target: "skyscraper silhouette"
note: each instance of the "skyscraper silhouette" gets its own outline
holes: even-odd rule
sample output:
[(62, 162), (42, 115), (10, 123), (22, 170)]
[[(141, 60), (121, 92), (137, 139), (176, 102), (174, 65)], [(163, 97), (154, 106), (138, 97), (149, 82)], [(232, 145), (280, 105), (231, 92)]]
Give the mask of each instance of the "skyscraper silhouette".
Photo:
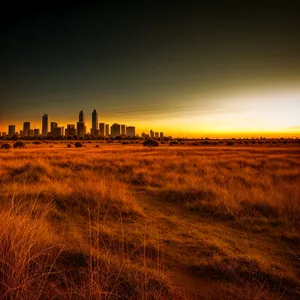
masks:
[(105, 136), (109, 136), (109, 124), (105, 124)]
[(84, 123), (85, 122), (84, 115), (83, 111), (81, 110), (79, 113), (79, 122), (83, 122)]
[[(85, 136), (86, 132), (85, 120), (83, 111), (81, 110), (79, 113), (79, 122), (77, 122), (77, 137), (79, 138), (83, 138)], [(70, 131), (69, 129), (68, 133)]]
[(23, 135), (24, 137), (28, 137), (29, 136), (30, 126), (30, 122), (24, 122), (23, 125)]
[(86, 133), (86, 128), (84, 122), (77, 122), (77, 137), (80, 138), (84, 138), (84, 137)]
[(127, 126), (126, 129), (126, 135), (129, 137), (135, 137), (135, 126)]
[(126, 135), (126, 125), (121, 125), (121, 135), (124, 136)]
[(42, 118), (42, 134), (43, 136), (47, 136), (48, 130), (48, 115), (46, 114), (44, 114)]
[(152, 129), (150, 131), (150, 137), (153, 138), (154, 138), (154, 133)]
[(14, 125), (9, 125), (8, 130), (8, 135), (11, 137), (15, 134), (16, 130), (16, 126)]
[(120, 136), (121, 132), (121, 128), (120, 124), (114, 123), (111, 127), (111, 136), (113, 137)]
[(105, 123), (99, 123), (100, 136), (105, 136)]
[(96, 130), (98, 130), (98, 114), (95, 108), (92, 113), (92, 129), (91, 133), (94, 137), (96, 134)]
[(50, 123), (51, 129), (51, 134), (53, 137), (54, 129), (58, 127), (58, 123), (56, 122), (52, 122)]

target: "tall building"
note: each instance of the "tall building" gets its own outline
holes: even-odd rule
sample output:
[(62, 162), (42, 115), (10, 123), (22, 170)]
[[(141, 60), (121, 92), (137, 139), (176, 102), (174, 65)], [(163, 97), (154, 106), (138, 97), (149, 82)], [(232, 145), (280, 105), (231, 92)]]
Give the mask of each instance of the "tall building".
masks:
[(84, 115), (83, 111), (81, 110), (79, 113), (79, 122), (83, 122), (84, 123), (85, 122)]
[(154, 133), (151, 128), (150, 133), (150, 137), (153, 138), (154, 138)]
[(109, 124), (105, 124), (105, 136), (109, 136)]
[(58, 124), (55, 122), (51, 122), (50, 125), (51, 133), (52, 137), (54, 133), (54, 129), (58, 127)]
[(96, 136), (96, 130), (98, 130), (98, 114), (95, 108), (92, 113), (92, 127), (91, 134), (94, 136)]
[[(71, 136), (75, 136), (77, 132), (77, 136), (79, 138), (84, 138), (85, 134), (86, 134), (86, 130), (84, 114), (82, 110), (79, 113), (79, 121), (77, 123), (77, 131), (76, 133), (75, 127), (74, 125), (70, 125), (70, 124), (68, 125), (66, 131), (66, 135)], [(74, 130), (73, 131), (73, 126), (74, 126)], [(74, 132), (75, 129), (75, 134)]]
[(126, 135), (126, 125), (121, 125), (121, 135), (124, 136)]
[(73, 124), (68, 124), (66, 129), (65, 131), (65, 135), (68, 136), (76, 136), (76, 132), (75, 125)]
[(164, 137), (163, 132), (160, 132), (160, 138), (163, 138)]
[(86, 127), (84, 123), (85, 122), (77, 122), (77, 137), (79, 138), (83, 138), (85, 136), (86, 132)]
[(120, 128), (120, 124), (114, 123), (111, 127), (111, 136), (113, 137), (120, 136), (121, 133)]
[(159, 132), (155, 132), (155, 138), (159, 138)]
[(29, 129), (29, 135), (27, 136), (31, 137), (34, 137), (34, 130), (33, 129)]
[(135, 137), (135, 127), (133, 126), (129, 126), (127, 127), (126, 128), (126, 135), (129, 137)]
[(99, 132), (100, 136), (103, 136), (101, 137), (105, 136), (105, 123), (99, 123)]
[(42, 117), (42, 134), (43, 136), (47, 136), (48, 130), (48, 115), (46, 114), (45, 113)]
[(40, 135), (40, 130), (38, 129), (34, 129), (34, 137), (39, 137)]
[(52, 135), (55, 139), (56, 138), (63, 136), (63, 127), (55, 127), (53, 130)]
[(8, 128), (8, 133), (9, 137), (13, 137), (11, 136), (15, 135), (16, 131), (15, 130), (16, 126), (14, 125), (9, 125)]
[(23, 135), (24, 137), (28, 137), (29, 136), (30, 126), (30, 122), (24, 122), (23, 125)]
[(149, 138), (149, 135), (144, 133), (144, 131), (141, 136), (143, 140), (144, 139)]

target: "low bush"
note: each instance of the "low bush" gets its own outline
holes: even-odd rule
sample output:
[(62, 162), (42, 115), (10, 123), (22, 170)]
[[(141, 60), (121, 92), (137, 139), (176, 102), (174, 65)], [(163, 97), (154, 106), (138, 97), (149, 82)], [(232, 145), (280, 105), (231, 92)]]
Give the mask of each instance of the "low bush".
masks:
[(11, 147), (11, 145), (7, 143), (3, 143), (5, 144), (2, 144), (0, 148), (3, 149), (10, 149)]
[(13, 144), (14, 149), (19, 148), (19, 149), (24, 148), (25, 148), (25, 143), (21, 141), (18, 141)]
[(151, 147), (155, 147), (159, 146), (159, 143), (157, 141), (153, 140), (147, 140), (143, 142), (143, 145), (146, 146)]
[(76, 148), (80, 148), (84, 145), (82, 143), (77, 141), (77, 143), (76, 141), (74, 145)]

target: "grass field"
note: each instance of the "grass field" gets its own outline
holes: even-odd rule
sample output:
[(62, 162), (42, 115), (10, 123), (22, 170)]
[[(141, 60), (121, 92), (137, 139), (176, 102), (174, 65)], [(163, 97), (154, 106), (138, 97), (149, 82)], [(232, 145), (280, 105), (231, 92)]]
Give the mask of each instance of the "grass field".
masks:
[(67, 148), (65, 143), (50, 148), (49, 144), (31, 145), (24, 149), (0, 150), (0, 299), (250, 299), (300, 299), (300, 148), (296, 146), (267, 147), (263, 146), (215, 147), (198, 147), (162, 146), (155, 148), (146, 148), (141, 145), (101, 145), (97, 148), (93, 142), (80, 149)]

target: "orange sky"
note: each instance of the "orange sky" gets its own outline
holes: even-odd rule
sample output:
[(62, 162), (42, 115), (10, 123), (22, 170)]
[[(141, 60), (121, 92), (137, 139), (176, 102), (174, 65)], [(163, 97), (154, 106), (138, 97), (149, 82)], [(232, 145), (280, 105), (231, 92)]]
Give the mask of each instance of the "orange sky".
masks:
[[(290, 86), (286, 86), (280, 89), (266, 90), (261, 89), (254, 92), (241, 91), (237, 93), (224, 93), (223, 97), (217, 93), (205, 96), (209, 106), (203, 107), (201, 100), (203, 96), (199, 95), (199, 105), (197, 102), (197, 97), (195, 94), (184, 102), (188, 105), (169, 108), (162, 104), (160, 109), (152, 108), (144, 109), (133, 111), (124, 110), (100, 111), (98, 108), (99, 121), (111, 124), (115, 122), (132, 126), (136, 126), (136, 130), (139, 135), (143, 132), (149, 133), (150, 129), (154, 131), (163, 131), (165, 135), (177, 137), (256, 137), (264, 136), (267, 137), (291, 137), (295, 138), (300, 136), (300, 89)], [(76, 124), (78, 116), (78, 112), (74, 111), (70, 111), (71, 117), (67, 119), (63, 115), (49, 116), (49, 122), (54, 121), (58, 122), (62, 126), (66, 126), (67, 123)], [(32, 128), (41, 128), (41, 118), (30, 119)], [(91, 124), (91, 115), (85, 110), (85, 117), (88, 131)], [(17, 131), (21, 128), (22, 124), (19, 120), (12, 120), (11, 124), (17, 124)], [(1, 131), (7, 131), (8, 124), (0, 123)]]

